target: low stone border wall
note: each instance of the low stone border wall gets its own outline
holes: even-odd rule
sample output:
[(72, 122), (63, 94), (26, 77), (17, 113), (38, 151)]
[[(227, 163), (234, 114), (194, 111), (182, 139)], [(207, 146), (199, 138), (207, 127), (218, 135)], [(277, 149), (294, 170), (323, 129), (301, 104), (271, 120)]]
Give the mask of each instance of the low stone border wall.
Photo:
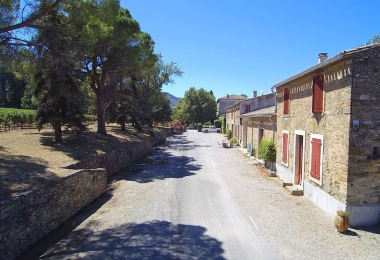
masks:
[(156, 131), (154, 137), (146, 137), (142, 140), (123, 144), (117, 147), (111, 152), (98, 155), (82, 160), (81, 161), (64, 167), (64, 168), (69, 169), (83, 169), (106, 168), (108, 176), (110, 176), (136, 161), (145, 155), (152, 151), (154, 145), (162, 141), (173, 133), (171, 131), (169, 128), (164, 128), (159, 131)]
[(20, 196), (0, 202), (0, 251), (1, 259), (12, 259), (18, 256), (41, 238), (57, 227), (99, 196), (106, 190), (107, 182), (107, 175), (105, 169), (85, 169), (73, 173), (67, 176), (44, 186), (38, 188)]
[(134, 162), (151, 151), (153, 146), (172, 134), (171, 129), (163, 129), (155, 132), (155, 137), (147, 137), (138, 142), (124, 144), (107, 154), (98, 155), (84, 160), (72, 165), (64, 167), (70, 169), (79, 169), (79, 170), (65, 177), (19, 196), (5, 200), (0, 202), (0, 253), (1, 259), (13, 259), (21, 254), (43, 237), (53, 230), (99, 196), (106, 190), (107, 182), (107, 177), (115, 173)]

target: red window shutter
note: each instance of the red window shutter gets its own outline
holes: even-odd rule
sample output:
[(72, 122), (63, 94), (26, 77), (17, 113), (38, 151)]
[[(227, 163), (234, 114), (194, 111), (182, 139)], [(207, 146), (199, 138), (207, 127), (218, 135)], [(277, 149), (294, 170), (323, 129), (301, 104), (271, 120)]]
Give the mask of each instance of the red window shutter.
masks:
[(313, 97), (312, 112), (315, 113), (321, 113), (323, 110), (323, 90), (324, 76), (322, 75), (318, 76), (315, 76), (313, 79)]
[(289, 113), (289, 96), (290, 90), (289, 88), (285, 88), (284, 91), (284, 107), (283, 111), (284, 109), (283, 113), (284, 115), (288, 115)]
[(320, 172), (321, 152), (321, 146), (322, 144), (320, 139), (312, 138), (311, 144), (312, 148), (311, 161), (311, 168), (310, 175), (315, 179), (320, 180)]
[(282, 161), (283, 163), (287, 163), (288, 151), (288, 135), (287, 133), (283, 133), (282, 144)]

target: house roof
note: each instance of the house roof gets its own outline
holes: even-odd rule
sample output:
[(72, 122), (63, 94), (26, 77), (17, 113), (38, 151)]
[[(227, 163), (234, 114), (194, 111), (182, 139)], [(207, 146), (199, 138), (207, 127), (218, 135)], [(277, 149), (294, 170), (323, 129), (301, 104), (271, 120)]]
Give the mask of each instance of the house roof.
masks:
[(263, 117), (268, 117), (276, 114), (275, 111), (275, 106), (270, 106), (272, 107), (269, 107), (261, 109), (251, 112), (243, 114), (240, 115), (239, 118), (246, 118)]
[(348, 50), (341, 52), (338, 54), (330, 58), (299, 73), (276, 84), (272, 86), (272, 89), (281, 86), (301, 77), (302, 77), (318, 69), (331, 65), (336, 62), (340, 61), (346, 58), (355, 53), (361, 52), (372, 48), (376, 48), (380, 47), (380, 44), (371, 44), (373, 45), (369, 45)]
[(229, 96), (219, 98), (217, 101), (222, 100), (243, 100), (248, 98), (245, 96), (233, 94), (230, 95), (227, 95)]

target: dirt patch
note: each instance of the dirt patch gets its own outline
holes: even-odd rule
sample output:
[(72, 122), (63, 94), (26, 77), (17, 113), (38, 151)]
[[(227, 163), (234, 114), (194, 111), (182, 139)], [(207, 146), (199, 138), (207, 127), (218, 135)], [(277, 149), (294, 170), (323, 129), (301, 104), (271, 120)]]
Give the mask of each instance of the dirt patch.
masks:
[(0, 199), (18, 195), (57, 179), (68, 175), (73, 171), (61, 168), (90, 156), (110, 151), (116, 146), (122, 143), (136, 141), (148, 135), (146, 131), (142, 133), (137, 132), (133, 127), (129, 126), (125, 132), (121, 132), (119, 125), (107, 125), (108, 136), (101, 135), (96, 133), (97, 127), (91, 124), (89, 131), (78, 133), (65, 131), (63, 137), (63, 143), (56, 143), (54, 140), (54, 132), (50, 129), (42, 129), (40, 132), (36, 129), (16, 129), (9, 131), (0, 131)]

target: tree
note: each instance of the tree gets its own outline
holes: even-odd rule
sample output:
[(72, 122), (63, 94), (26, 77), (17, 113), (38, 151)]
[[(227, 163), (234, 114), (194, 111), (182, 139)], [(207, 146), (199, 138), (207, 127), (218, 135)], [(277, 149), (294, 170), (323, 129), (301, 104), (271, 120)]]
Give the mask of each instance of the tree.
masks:
[(8, 107), (21, 108), (21, 102), (26, 86), (26, 82), (17, 78), (15, 74), (11, 72), (5, 67), (0, 67), (0, 107)]
[[(90, 80), (90, 87), (96, 96), (97, 108), (98, 128), (97, 132), (101, 134), (107, 134), (105, 123), (105, 109), (110, 99), (106, 96), (116, 90), (116, 85), (112, 85), (111, 82), (116, 82), (111, 77), (117, 77), (121, 72), (131, 74), (137, 75), (139, 70), (146, 67), (149, 63), (153, 65), (157, 59), (157, 56), (153, 54), (153, 49), (154, 43), (149, 34), (141, 32), (138, 22), (134, 20), (127, 9), (121, 8), (118, 0), (110, 0), (96, 1), (93, 0), (84, 2), (82, 8), (70, 8), (71, 16), (76, 19), (81, 16), (81, 25), (78, 34), (77, 42), (85, 43), (81, 46), (83, 55), (81, 60), (83, 70)], [(78, 10), (83, 12), (78, 14)]]
[(197, 90), (192, 86), (185, 94), (184, 98), (180, 100), (179, 104), (176, 106), (179, 107), (175, 110), (175, 114), (181, 121), (185, 121), (195, 123), (203, 123), (214, 120), (216, 116), (217, 106), (214, 95), (206, 91), (202, 88)]
[(37, 123), (39, 127), (48, 122), (52, 124), (55, 134), (55, 140), (62, 143), (62, 131), (61, 127), (65, 125), (69, 127), (76, 127), (80, 129), (85, 129), (82, 123), (83, 113), (83, 105), (84, 97), (79, 87), (82, 81), (81, 74), (78, 68), (78, 64), (75, 59), (76, 54), (75, 45), (72, 41), (70, 27), (67, 23), (67, 17), (63, 14), (56, 11), (52, 11), (41, 21), (42, 25), (35, 40), (38, 47), (36, 54), (37, 64), (34, 78), (36, 86), (34, 95), (38, 98), (39, 106), (36, 115)]
[(24, 1), (16, 0), (2, 0), (0, 7), (0, 46), (11, 45), (9, 44), (21, 45), (25, 44), (27, 45), (31, 44), (27, 38), (22, 38), (22, 33), (15, 33), (13, 32), (24, 28), (31, 27), (35, 27), (35, 23), (41, 19), (45, 16), (51, 11), (57, 9), (58, 5), (64, 0), (56, 0), (54, 1), (46, 0)]
[(132, 122), (132, 123), (137, 129), (142, 130), (142, 125), (152, 125), (153, 121), (157, 121), (164, 122), (169, 120), (171, 113), (170, 102), (166, 95), (161, 92), (163, 85), (174, 82), (173, 78), (176, 76), (181, 76), (182, 72), (174, 62), (165, 65), (160, 58), (152, 67), (147, 66), (136, 75), (132, 74), (120, 80), (117, 97), (110, 104), (107, 109), (107, 115), (113, 122), (116, 118), (116, 122), (120, 124), (123, 131), (126, 121)]
[(359, 45), (356, 47), (363, 47), (369, 45), (376, 44), (380, 43), (380, 35), (374, 35), (371, 39), (367, 40), (367, 42), (363, 45)]

